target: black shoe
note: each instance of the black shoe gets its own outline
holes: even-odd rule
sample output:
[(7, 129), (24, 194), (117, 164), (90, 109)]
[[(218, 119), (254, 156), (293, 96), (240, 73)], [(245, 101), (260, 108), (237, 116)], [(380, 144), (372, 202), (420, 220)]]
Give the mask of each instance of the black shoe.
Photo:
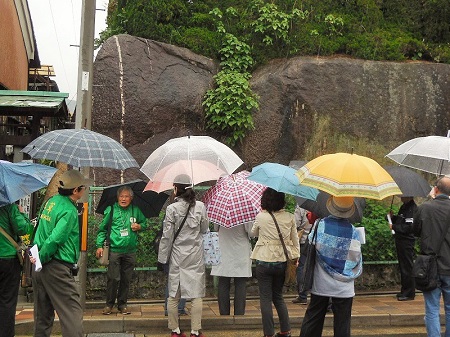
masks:
[(396, 298), (398, 299), (396, 300), (401, 301), (407, 301), (414, 300), (414, 297), (400, 296)]
[(292, 303), (296, 304), (300, 304), (305, 305), (307, 304), (307, 299), (305, 298), (296, 297), (296, 298), (292, 300)]
[(277, 333), (273, 336), (276, 337), (291, 337), (291, 333), (290, 332), (282, 334), (281, 332)]

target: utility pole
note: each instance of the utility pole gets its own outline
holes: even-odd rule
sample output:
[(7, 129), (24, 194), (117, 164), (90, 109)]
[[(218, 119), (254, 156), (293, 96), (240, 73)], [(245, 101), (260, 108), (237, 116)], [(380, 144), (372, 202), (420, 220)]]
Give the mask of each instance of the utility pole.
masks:
[[(77, 95), (76, 113), (75, 128), (78, 129), (82, 128), (91, 129), (92, 100), (93, 67), (94, 47), (95, 22), (96, 0), (82, 0), (79, 59), (78, 70)], [(87, 268), (87, 228), (88, 194), (86, 194), (86, 199), (81, 201), (83, 204), (83, 214), (81, 217), (81, 249), (79, 261), (79, 278), (81, 301), (83, 309), (85, 308), (86, 298)], [(81, 171), (83, 175), (89, 176), (89, 167), (85, 167)]]

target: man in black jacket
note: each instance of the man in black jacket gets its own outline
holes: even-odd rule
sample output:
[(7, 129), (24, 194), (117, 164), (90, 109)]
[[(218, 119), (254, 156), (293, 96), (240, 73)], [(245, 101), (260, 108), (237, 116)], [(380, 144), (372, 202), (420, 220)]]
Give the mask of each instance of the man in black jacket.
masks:
[(414, 252), (415, 238), (413, 232), (413, 217), (414, 213), (417, 209), (417, 206), (414, 201), (413, 197), (402, 196), (401, 200), (403, 204), (400, 208), (397, 215), (392, 216), (392, 222), (391, 229), (395, 232), (394, 236), (397, 255), (400, 272), (401, 282), (401, 292), (396, 296), (399, 301), (415, 300), (415, 287), (414, 280), (412, 276), (412, 272), (414, 259)]
[[(446, 323), (446, 337), (450, 332), (450, 233), (449, 229), (450, 223), (450, 177), (442, 177), (437, 180), (434, 189), (435, 198), (419, 206), (414, 216), (413, 222), (414, 234), (420, 237), (420, 243), (421, 253), (427, 255), (437, 254), (438, 280), (438, 287), (433, 290), (424, 292), (425, 308), (425, 318), (427, 333), (428, 336), (441, 336), (440, 331), (440, 299), (443, 294)], [(441, 247), (437, 252), (439, 243), (444, 236)]]

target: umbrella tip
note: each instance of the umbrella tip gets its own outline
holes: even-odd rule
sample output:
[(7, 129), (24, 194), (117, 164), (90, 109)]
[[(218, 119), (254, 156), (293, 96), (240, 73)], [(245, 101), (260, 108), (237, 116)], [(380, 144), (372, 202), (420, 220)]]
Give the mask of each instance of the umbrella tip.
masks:
[(351, 153), (353, 156), (354, 152), (354, 147), (352, 147), (351, 149)]

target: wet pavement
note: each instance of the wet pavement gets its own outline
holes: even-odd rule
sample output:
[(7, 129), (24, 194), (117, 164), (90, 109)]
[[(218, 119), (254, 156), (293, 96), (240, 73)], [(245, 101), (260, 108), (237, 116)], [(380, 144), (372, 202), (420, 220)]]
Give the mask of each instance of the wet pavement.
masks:
[[(393, 294), (384, 294), (380, 295), (355, 295), (352, 312), (352, 336), (426, 336), (423, 318), (424, 314), (423, 295), (417, 295), (415, 300), (399, 302)], [(168, 336), (167, 319), (164, 315), (163, 301), (129, 301), (128, 308), (131, 313), (130, 315), (122, 315), (114, 309), (112, 315), (102, 315), (102, 309), (104, 304), (100, 302), (87, 302), (84, 314), (83, 326), (86, 334), (96, 334), (113, 333), (122, 336), (126, 333), (130, 333), (136, 336)], [(203, 303), (203, 315), (202, 324), (206, 337), (219, 336), (262, 336), (261, 317), (258, 299), (247, 299), (246, 314), (243, 316), (220, 316), (217, 299), (205, 299)], [(33, 308), (31, 303), (18, 303), (16, 315), (16, 335), (31, 335), (33, 328)], [(293, 296), (285, 296), (290, 316), (293, 336), (298, 336), (302, 319), (308, 306), (292, 303)], [(332, 312), (326, 317), (324, 336), (332, 336)], [(180, 316), (180, 328), (188, 331), (190, 326), (190, 316)], [(53, 334), (60, 335), (59, 322), (55, 321)], [(277, 317), (275, 309), (273, 317)], [(190, 307), (189, 301), (187, 307), (188, 311)]]

